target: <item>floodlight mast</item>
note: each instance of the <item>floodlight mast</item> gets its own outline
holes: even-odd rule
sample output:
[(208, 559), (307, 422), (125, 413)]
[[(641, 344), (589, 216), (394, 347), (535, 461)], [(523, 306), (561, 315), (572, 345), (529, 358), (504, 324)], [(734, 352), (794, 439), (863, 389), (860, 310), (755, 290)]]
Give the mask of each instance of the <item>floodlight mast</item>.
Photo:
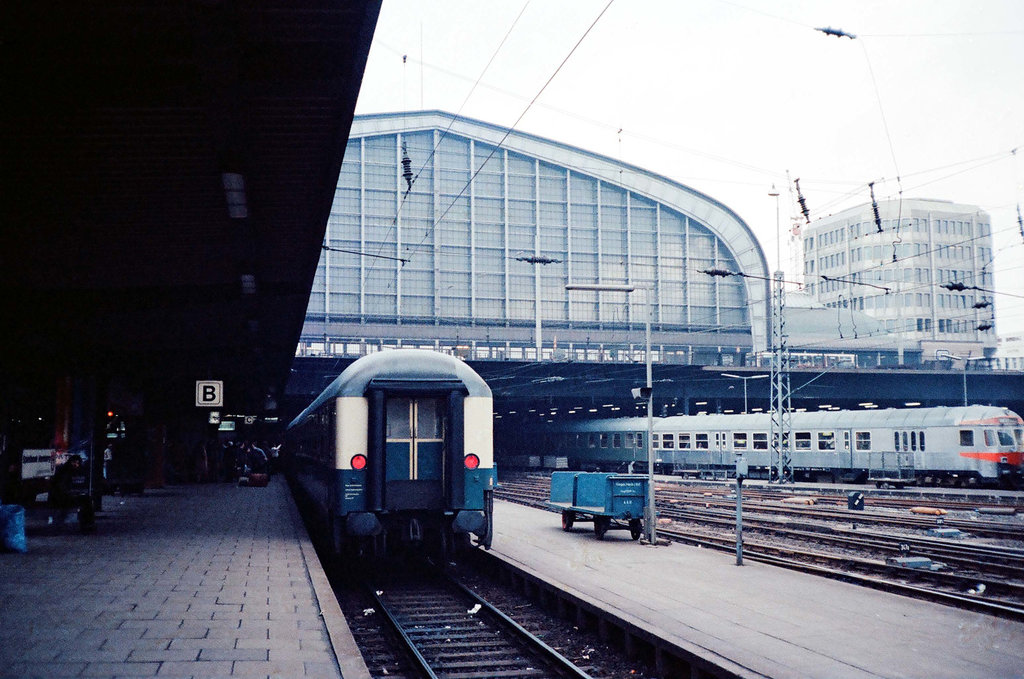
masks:
[(742, 376), (728, 373), (722, 373), (723, 377), (733, 378), (743, 380), (744, 404), (743, 414), (748, 413), (747, 390), (747, 380), (768, 378), (770, 376), (768, 375)]
[(641, 394), (646, 393), (647, 409), (647, 479), (648, 483), (644, 522), (645, 538), (649, 544), (657, 544), (655, 499), (654, 482), (654, 457), (652, 436), (653, 432), (653, 403), (651, 337), (651, 323), (653, 315), (653, 285), (646, 286), (626, 284), (589, 284), (582, 283), (565, 285), (567, 291), (575, 290), (605, 292), (623, 292), (627, 294), (639, 289), (644, 290), (648, 309), (645, 327), (645, 342), (646, 386)]
[(967, 356), (965, 357), (952, 354), (945, 350), (937, 350), (934, 357), (939, 360), (948, 360), (950, 359), (963, 361), (963, 376), (962, 381), (963, 403), (965, 407), (968, 405), (967, 377), (967, 371), (970, 361), (988, 360), (988, 357), (983, 356), (975, 357)]

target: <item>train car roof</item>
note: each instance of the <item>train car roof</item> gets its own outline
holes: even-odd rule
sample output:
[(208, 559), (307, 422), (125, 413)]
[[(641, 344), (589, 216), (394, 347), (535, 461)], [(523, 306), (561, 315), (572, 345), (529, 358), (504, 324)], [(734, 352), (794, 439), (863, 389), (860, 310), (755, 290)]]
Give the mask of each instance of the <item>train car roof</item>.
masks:
[[(878, 428), (932, 426), (954, 426), (970, 424), (996, 424), (1000, 418), (1011, 418), (1020, 423), (1019, 415), (1008, 409), (996, 406), (973, 405), (969, 406), (841, 411), (795, 412), (790, 415), (793, 429)], [(653, 430), (657, 432), (683, 429), (694, 431), (737, 430), (768, 430), (770, 425), (770, 413), (749, 414), (717, 414), (655, 418)], [(552, 425), (553, 430), (566, 430), (586, 432), (611, 431), (646, 431), (646, 418), (629, 417), (586, 421), (568, 425)]]
[(491, 397), (491, 390), (484, 380), (462, 360), (449, 355), (428, 350), (414, 349), (395, 349), (380, 352), (360, 358), (347, 367), (305, 410), (290, 423), (289, 428), (296, 425), (330, 398), (353, 396), (363, 397), (371, 381), (388, 381), (405, 383), (455, 381), (462, 383), (470, 397)]

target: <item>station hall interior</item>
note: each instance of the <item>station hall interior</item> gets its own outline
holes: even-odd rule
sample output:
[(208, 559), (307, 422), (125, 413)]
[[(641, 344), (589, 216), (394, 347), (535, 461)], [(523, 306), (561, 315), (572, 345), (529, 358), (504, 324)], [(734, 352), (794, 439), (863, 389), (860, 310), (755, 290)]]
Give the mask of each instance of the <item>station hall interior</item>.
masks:
[[(671, 179), (628, 166), (585, 150), (445, 112), (426, 111), (359, 117), (353, 115), (380, 3), (311, 1), (276, 5), (29, 3), (7, 8), (3, 71), (9, 101), (0, 116), (5, 155), (5, 198), (0, 205), (0, 319), (0, 446), (6, 471), (27, 449), (98, 456), (115, 441), (124, 475), (149, 488), (188, 479), (176, 462), (208, 437), (277, 441), (287, 422), (358, 356), (395, 347), (437, 348), (467, 361), (494, 388), (496, 431), (526, 419), (637, 414), (631, 389), (643, 383), (646, 359), (653, 356), (655, 415), (741, 412), (769, 406), (766, 353), (771, 342), (771, 270), (749, 226), (726, 205)], [(992, 358), (995, 333), (925, 324), (926, 302), (914, 300), (913, 337), (898, 347), (884, 324), (911, 322), (886, 308), (877, 336), (864, 330), (879, 323), (820, 287), (812, 300), (793, 294), (787, 309), (793, 351), (802, 356), (791, 372), (795, 407), (813, 409), (959, 404), (964, 398), (1024, 410), (1020, 373), (949, 357)], [(627, 299), (627, 292), (568, 292), (569, 283), (633, 284), (657, 293), (657, 302)], [(839, 243), (820, 238), (814, 261), (838, 262)], [(358, 252), (387, 243), (396, 261), (370, 263)], [(654, 349), (645, 350), (644, 326), (652, 317)], [(835, 333), (864, 335), (836, 348)], [(407, 156), (419, 173), (414, 184), (405, 178)], [(844, 230), (864, 221), (863, 215), (849, 215)], [(703, 270), (747, 274), (727, 278)], [(441, 150), (426, 164), (433, 143)]]

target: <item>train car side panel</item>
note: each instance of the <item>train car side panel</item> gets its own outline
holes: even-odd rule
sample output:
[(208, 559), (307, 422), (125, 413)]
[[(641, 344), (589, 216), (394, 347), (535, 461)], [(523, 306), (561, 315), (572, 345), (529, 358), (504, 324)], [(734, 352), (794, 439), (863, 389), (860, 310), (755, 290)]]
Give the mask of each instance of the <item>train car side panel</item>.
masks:
[(352, 512), (367, 511), (367, 479), (368, 425), (369, 410), (366, 399), (348, 396), (336, 399), (337, 411), (335, 467), (337, 471), (337, 486), (339, 490), (335, 510), (336, 514), (343, 515)]

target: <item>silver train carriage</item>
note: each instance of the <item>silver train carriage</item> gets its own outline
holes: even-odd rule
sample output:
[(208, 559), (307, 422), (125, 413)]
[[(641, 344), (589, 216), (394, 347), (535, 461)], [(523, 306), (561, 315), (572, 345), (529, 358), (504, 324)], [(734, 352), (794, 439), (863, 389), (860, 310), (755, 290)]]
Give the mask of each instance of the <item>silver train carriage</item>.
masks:
[(497, 480), (493, 459), (493, 416), (491, 391), (482, 378), (461, 360), (431, 351), (405, 349), (386, 351), (361, 358), (350, 365), (288, 426), (286, 435), (289, 473), (329, 531), (336, 551), (348, 544), (382, 553), (395, 541), (419, 543), (437, 541), (447, 549), (469, 545), (471, 533), (479, 544), (489, 548), (492, 534), (492, 492)]
[[(791, 469), (785, 470), (786, 476), (798, 480), (829, 482), (870, 482), (900, 486), (911, 483), (953, 485), (995, 484), (1020, 487), (1024, 451), (1024, 420), (1014, 412), (1000, 407), (974, 405), (965, 407), (943, 407), (849, 411), (796, 412), (791, 414)], [(754, 478), (773, 478), (778, 468), (769, 451), (770, 414), (677, 416), (654, 419), (653, 445), (658, 472), (709, 478), (725, 478), (735, 470), (736, 455), (742, 453)], [(644, 418), (620, 418), (545, 425), (514, 444), (517, 451), (535, 450), (537, 454), (565, 456), (571, 469), (646, 470), (647, 460), (645, 441), (648, 421)], [(529, 442), (530, 436), (540, 436), (541, 446)]]

